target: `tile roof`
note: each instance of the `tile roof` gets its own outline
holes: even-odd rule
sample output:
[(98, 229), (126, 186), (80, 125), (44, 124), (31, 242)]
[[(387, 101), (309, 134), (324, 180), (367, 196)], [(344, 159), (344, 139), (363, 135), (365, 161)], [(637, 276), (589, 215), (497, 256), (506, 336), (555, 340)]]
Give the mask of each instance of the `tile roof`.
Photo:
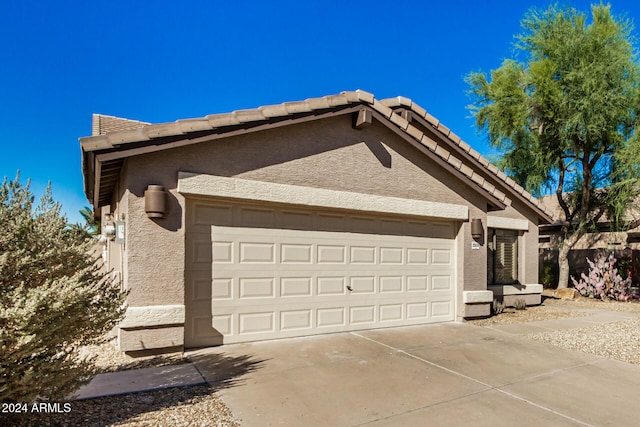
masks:
[[(393, 123), (414, 139), (475, 183), (488, 193), (506, 205), (511, 205), (511, 198), (482, 176), (489, 174), (506, 190), (533, 207), (545, 221), (552, 222), (552, 213), (547, 207), (492, 164), (436, 118), (410, 99), (402, 96), (378, 101), (370, 92), (355, 90), (327, 96), (245, 110), (239, 110), (228, 113), (210, 115), (199, 118), (180, 120), (170, 123), (150, 124), (107, 116), (98, 116), (101, 123), (110, 123), (109, 127), (101, 125), (98, 135), (79, 139), (84, 153), (112, 149), (123, 145), (165, 137), (175, 137), (195, 132), (220, 130), (224, 128), (262, 122), (358, 104), (367, 106)], [(453, 144), (459, 148), (458, 153), (453, 153), (443, 145), (433, 140), (399, 114), (394, 113), (394, 109), (400, 107), (408, 109), (415, 115), (423, 119), (443, 136), (449, 144)], [(465, 156), (478, 164), (481, 169), (481, 173), (465, 164)]]
[(103, 135), (112, 132), (123, 130), (128, 130), (138, 128), (150, 124), (150, 123), (127, 119), (112, 116), (97, 114), (93, 114), (92, 119), (92, 136)]

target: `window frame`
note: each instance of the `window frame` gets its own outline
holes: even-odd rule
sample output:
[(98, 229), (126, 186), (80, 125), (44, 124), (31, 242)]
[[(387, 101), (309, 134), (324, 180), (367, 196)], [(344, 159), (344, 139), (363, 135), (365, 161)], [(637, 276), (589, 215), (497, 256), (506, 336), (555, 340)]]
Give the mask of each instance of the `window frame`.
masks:
[[(519, 258), (520, 256), (520, 238), (521, 234), (518, 230), (497, 228), (488, 228), (487, 238), (487, 285), (510, 285), (519, 284), (520, 266)], [(502, 267), (502, 272), (498, 272), (500, 261), (504, 262), (506, 257), (510, 258), (511, 265)], [(512, 270), (507, 280), (502, 279), (508, 270)], [(498, 250), (502, 250), (502, 259), (496, 255)], [(507, 254), (509, 248), (511, 253)], [(498, 240), (502, 237), (502, 241)]]

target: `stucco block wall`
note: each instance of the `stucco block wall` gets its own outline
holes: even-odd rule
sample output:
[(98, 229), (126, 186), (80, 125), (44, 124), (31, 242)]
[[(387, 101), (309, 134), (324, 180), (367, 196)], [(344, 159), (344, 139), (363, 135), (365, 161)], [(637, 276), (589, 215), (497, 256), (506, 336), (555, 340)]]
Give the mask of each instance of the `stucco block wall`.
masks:
[(184, 343), (184, 327), (172, 327), (148, 329), (137, 329), (133, 330), (125, 329), (120, 329), (118, 333), (119, 345), (121, 350), (129, 352), (154, 349), (159, 348), (164, 348), (181, 347)]
[(182, 215), (182, 210), (177, 202), (167, 213), (165, 219), (151, 219), (147, 217), (144, 208), (144, 197), (138, 197), (134, 192), (130, 192), (127, 197), (129, 204), (127, 239), (128, 255), (128, 286), (131, 290), (128, 301), (131, 306), (184, 304), (183, 280), (184, 262), (184, 230), (182, 226), (176, 229), (171, 228), (171, 224), (180, 221), (177, 217)]

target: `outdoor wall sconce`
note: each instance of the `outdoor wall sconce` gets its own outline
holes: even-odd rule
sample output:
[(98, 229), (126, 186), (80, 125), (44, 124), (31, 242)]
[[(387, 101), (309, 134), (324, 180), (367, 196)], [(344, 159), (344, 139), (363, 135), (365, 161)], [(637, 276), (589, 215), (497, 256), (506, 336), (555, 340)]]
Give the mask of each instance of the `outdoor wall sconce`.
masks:
[(112, 214), (105, 214), (103, 224), (104, 222), (104, 232), (103, 236), (106, 238), (103, 240), (111, 240), (115, 237), (116, 231), (116, 229)]
[(159, 185), (149, 185), (147, 189), (144, 193), (145, 203), (145, 210), (149, 218), (164, 218), (166, 210), (166, 192), (164, 187)]
[(481, 219), (477, 218), (475, 218), (471, 220), (471, 234), (473, 239), (476, 240), (480, 240), (482, 237), (484, 233)]

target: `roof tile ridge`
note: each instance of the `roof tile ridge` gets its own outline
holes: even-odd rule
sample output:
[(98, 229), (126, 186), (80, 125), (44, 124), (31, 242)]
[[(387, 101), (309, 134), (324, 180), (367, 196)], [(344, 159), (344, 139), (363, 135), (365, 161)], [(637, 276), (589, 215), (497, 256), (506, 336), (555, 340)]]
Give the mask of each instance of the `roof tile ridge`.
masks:
[[(279, 104), (272, 104), (255, 108), (235, 110), (231, 112), (217, 113), (195, 118), (180, 119), (173, 121), (154, 124), (111, 116), (94, 114), (92, 121), (92, 138), (102, 135), (107, 137), (110, 142), (120, 144), (134, 142), (138, 137), (146, 140), (168, 135), (170, 133), (177, 135), (198, 131), (204, 131), (213, 130), (224, 127), (265, 120), (338, 107), (354, 103), (365, 103), (372, 104), (375, 100), (374, 95), (368, 92), (358, 89), (358, 90), (297, 101), (284, 102)], [(100, 128), (100, 118), (105, 118), (125, 121), (140, 125), (135, 132), (131, 129), (123, 130), (114, 130), (101, 134), (96, 133)]]
[[(105, 134), (119, 131), (142, 127), (150, 124), (150, 123), (116, 116), (97, 113), (92, 113), (92, 136), (96, 136), (105, 135)], [(110, 129), (115, 125), (117, 129)]]
[(355, 91), (345, 91), (338, 94), (312, 98), (308, 98), (304, 100), (283, 102), (283, 103), (260, 106), (256, 108), (235, 110), (231, 112), (219, 113), (211, 114), (200, 118), (180, 119), (175, 122), (188, 127), (190, 123), (200, 121), (208, 121), (211, 129), (242, 124), (245, 123), (289, 116), (296, 114), (305, 113), (347, 105), (351, 103), (362, 102), (372, 103), (374, 99), (373, 94), (359, 89)]
[[(553, 217), (544, 204), (494, 165), (453, 132), (425, 109), (407, 97), (399, 96), (395, 97), (378, 100), (378, 104), (390, 109), (394, 107), (407, 107), (414, 113), (426, 120), (447, 137), (452, 142), (458, 146), (477, 160), (493, 175), (504, 183), (518, 194), (521, 195), (548, 216)], [(438, 153), (438, 144), (427, 144), (418, 136), (422, 133), (410, 124), (405, 129), (412, 136), (432, 151), (450, 163), (457, 165), (460, 160), (456, 158), (446, 150), (441, 150)], [(489, 187), (485, 188), (484, 181), (483, 184), (478, 184), (486, 190), (495, 195), (497, 189)], [(507, 196), (498, 191), (500, 199), (504, 200)], [(459, 166), (456, 168), (462, 171)], [(446, 158), (442, 157), (446, 154)]]
[(92, 116), (95, 117), (109, 119), (115, 119), (119, 120), (133, 123), (137, 123), (146, 125), (151, 124), (151, 123), (138, 120), (134, 119), (130, 119), (122, 117), (97, 113), (93, 113)]

